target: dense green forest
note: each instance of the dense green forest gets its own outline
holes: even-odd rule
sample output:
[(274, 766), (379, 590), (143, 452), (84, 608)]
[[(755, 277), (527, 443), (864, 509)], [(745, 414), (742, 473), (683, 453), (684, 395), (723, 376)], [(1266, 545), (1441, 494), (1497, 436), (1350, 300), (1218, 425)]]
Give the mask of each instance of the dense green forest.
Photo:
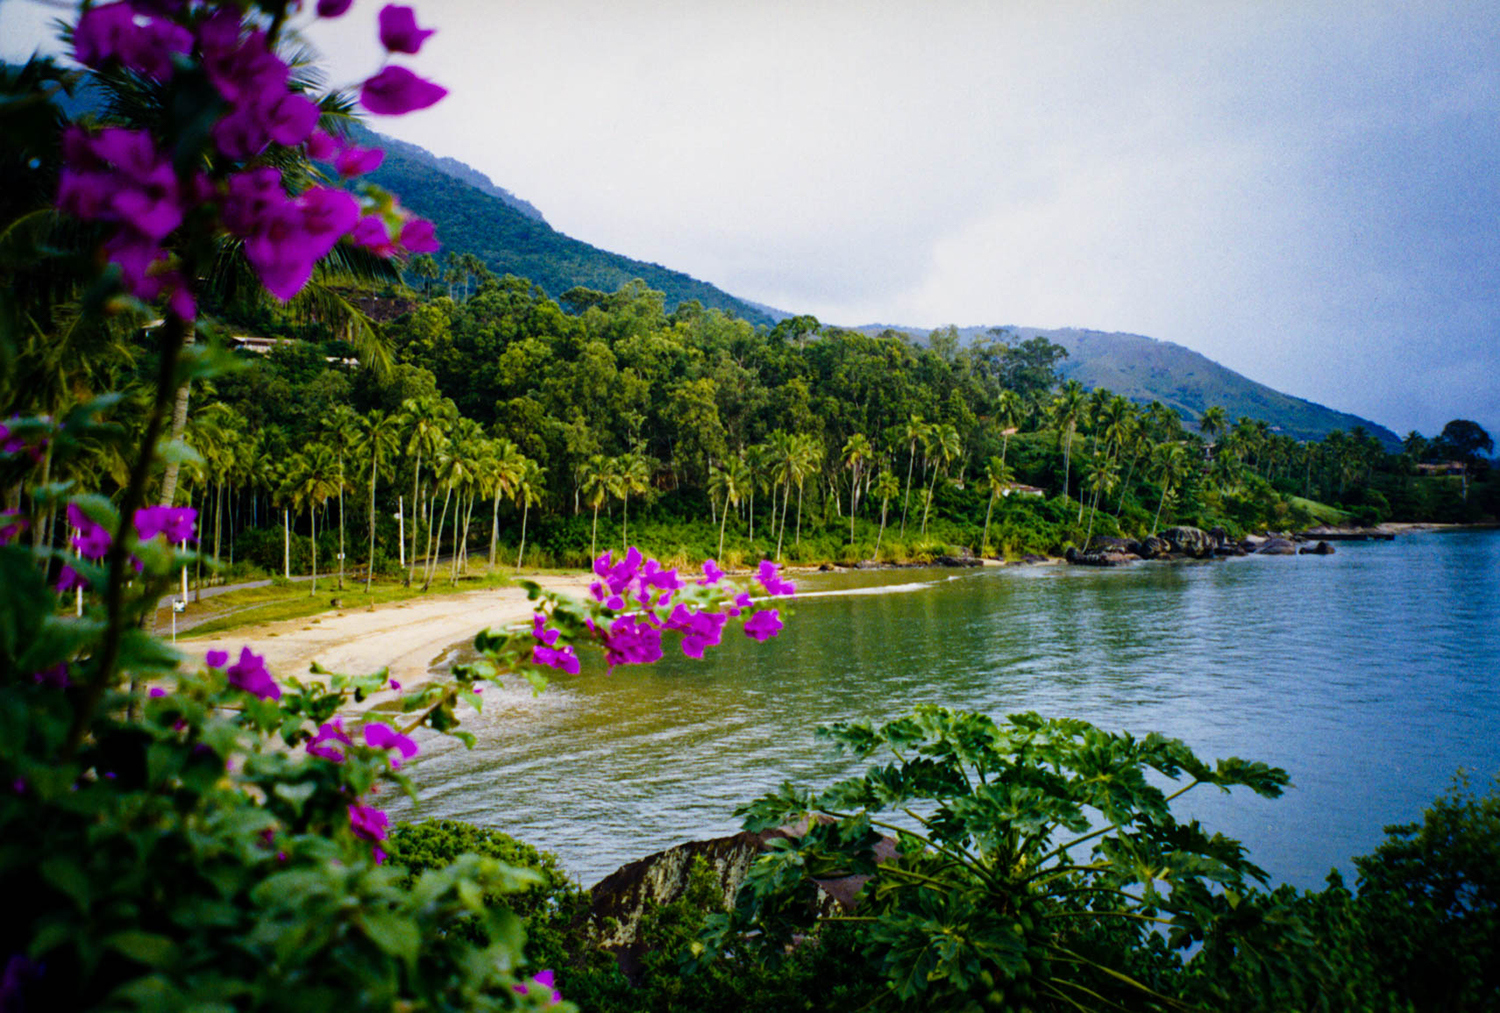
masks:
[[(870, 335), (829, 327), (806, 315), (760, 327), (689, 301), (668, 312), (662, 295), (637, 281), (611, 293), (574, 288), (555, 301), (525, 279), (492, 276), (474, 257), (450, 256), (445, 263), (418, 256), (405, 272), (412, 285), (343, 296), (379, 317), (356, 347), (354, 324), (330, 325), (323, 307), (229, 306), (203, 336), (233, 367), (193, 391), (182, 437), (190, 451), (181, 494), (204, 509), (217, 558), (272, 571), (312, 567), (313, 535), (324, 570), (338, 558), (416, 580), (456, 579), (469, 553), (513, 565), (574, 566), (627, 539), (678, 563), (715, 556), (735, 565), (766, 556), (791, 562), (924, 561), (947, 555), (1057, 554), (1096, 535), (1142, 536), (1178, 524), (1230, 532), (1301, 529), (1320, 522), (1472, 521), (1495, 515), (1495, 484), (1486, 477), (1483, 439), (1412, 435), (1395, 455), (1362, 428), (1303, 443), (1256, 421), (1209, 408), (1191, 425), (1160, 402), (1145, 404), (1057, 377), (1067, 351), (1046, 339), (996, 331), (966, 344), (947, 331)], [(8, 414), (62, 414), (95, 383), (140, 384), (152, 366), (145, 322), (116, 319), (110, 333), (67, 362), (23, 355), (4, 390)], [(1423, 462), (1467, 460), (1465, 474), (1433, 475)], [(101, 446), (94, 485), (119, 469)], [(266, 338), (255, 351), (235, 348), (246, 334)]]

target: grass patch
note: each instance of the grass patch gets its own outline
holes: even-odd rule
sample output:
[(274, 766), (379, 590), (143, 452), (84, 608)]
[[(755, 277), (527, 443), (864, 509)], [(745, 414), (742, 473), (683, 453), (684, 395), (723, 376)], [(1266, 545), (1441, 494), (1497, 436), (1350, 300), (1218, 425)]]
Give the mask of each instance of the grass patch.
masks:
[(1295, 509), (1300, 509), (1304, 511), (1320, 524), (1339, 525), (1348, 523), (1353, 515), (1347, 512), (1327, 504), (1296, 496), (1288, 496), (1288, 503)]

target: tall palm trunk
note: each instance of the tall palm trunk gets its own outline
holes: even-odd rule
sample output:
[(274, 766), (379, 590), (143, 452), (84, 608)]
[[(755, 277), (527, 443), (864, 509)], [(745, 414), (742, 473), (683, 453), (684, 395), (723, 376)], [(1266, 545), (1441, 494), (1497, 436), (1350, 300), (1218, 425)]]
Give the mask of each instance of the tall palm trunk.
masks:
[(932, 479), (929, 485), (927, 500), (924, 504), (921, 533), (925, 537), (927, 530), (928, 520), (935, 490), (935, 485), (940, 469), (934, 467)]
[(591, 541), (590, 560), (596, 558), (597, 538), (597, 520), (600, 507), (600, 504), (595, 504), (593, 512), (593, 523), (591, 537)]
[(786, 507), (789, 500), (789, 487), (788, 485), (786, 496), (783, 497), (780, 528), (777, 544), (777, 561), (779, 562), (782, 555), (782, 546), (784, 538), (785, 520)]
[(529, 500), (523, 496), (523, 522), (521, 531), (520, 546), (517, 559), (516, 570), (520, 569), (524, 555), (526, 527), (527, 518), (529, 511)]
[[(424, 588), (430, 584), (432, 571), (435, 567), (435, 555), (433, 545), (434, 531), (431, 518), (437, 512), (437, 508), (435, 496), (436, 488), (433, 489), (434, 495), (428, 502), (427, 509), (428, 534), (426, 539), (423, 563), (424, 573)], [(445, 520), (448, 499), (446, 495), (443, 510), (443, 519)], [(438, 540), (440, 548), (440, 531), (437, 531)], [(448, 493), (451, 495), (451, 486)]]
[(287, 580), (290, 580), (290, 554), (289, 531), (289, 508), (284, 508), (284, 575)]
[[(410, 553), (410, 569), (405, 584), (409, 587), (414, 581), (416, 565), (416, 548), (419, 525), (414, 521), (412, 525)], [(414, 473), (413, 493), (412, 500), (414, 509), (420, 518), (421, 511), (417, 507), (421, 460), (421, 452), (419, 447), (416, 460), (416, 467)]]
[(1158, 508), (1154, 517), (1151, 532), (1152, 537), (1156, 534), (1161, 511), (1170, 488), (1168, 484), (1163, 483), (1161, 496), (1159, 502)]
[(628, 537), (627, 533), (628, 525), (628, 497), (629, 495), (628, 488), (624, 490), (622, 501), (622, 551), (628, 550)]
[(915, 457), (915, 441), (912, 441), (909, 451), (908, 471), (900, 531), (900, 535), (903, 539), (908, 510), (913, 468)]
[(317, 560), (316, 529), (316, 504), (310, 504), (309, 510), (310, 518), (311, 544), (311, 585), (310, 596), (316, 596), (317, 580), (317, 569), (316, 564)]
[(339, 511), (339, 572), (337, 589), (343, 591), (345, 584), (345, 558), (346, 554), (345, 535), (344, 488), (344, 476), (343, 459), (341, 453), (339, 466), (340, 482), (338, 507)]
[(726, 491), (725, 505), (722, 518), (718, 551), (718, 557), (722, 562), (723, 554), (723, 549), (730, 499), (729, 495)]
[(800, 481), (798, 484), (798, 509), (796, 517), (796, 527), (794, 544), (800, 545), (800, 522), (802, 510), (803, 490), (803, 485)]
[(498, 507), (500, 500), (500, 490), (497, 484), (492, 510), (492, 526), (488, 562), (489, 567), (493, 569), (496, 563), (496, 558), (498, 534)]
[(886, 520), (888, 504), (888, 499), (882, 500), (882, 509), (881, 522), (874, 551), (871, 558), (878, 561), (878, 554), (880, 545), (883, 538), (883, 531), (886, 524)]
[[(184, 431), (188, 410), (189, 392), (190, 384), (184, 383), (177, 391), (173, 412), (169, 439), (174, 442), (180, 440)], [(174, 455), (173, 459), (168, 460), (165, 467), (159, 505), (168, 506), (172, 505), (175, 495), (178, 480), (179, 464)], [(188, 320), (185, 345), (193, 343), (193, 324)]]
[(429, 550), (425, 576), (422, 590), (425, 591), (429, 589), (440, 554), (442, 529), (445, 524), (448, 507), (451, 498), (452, 488), (450, 484), (445, 496), (443, 506), (436, 528), (436, 547), (435, 552), (429, 539)]
[(994, 503), (997, 495), (993, 489), (987, 509), (985, 525), (980, 547), (982, 556), (984, 550), (988, 545), (988, 532), (990, 525), (992, 512)]
[(372, 465), (369, 486), (370, 491), (369, 506), (369, 547), (367, 557), (367, 575), (365, 589), (366, 594), (370, 592), (373, 576), (374, 553), (376, 524), (376, 494), (377, 472), (375, 459), (372, 455)]

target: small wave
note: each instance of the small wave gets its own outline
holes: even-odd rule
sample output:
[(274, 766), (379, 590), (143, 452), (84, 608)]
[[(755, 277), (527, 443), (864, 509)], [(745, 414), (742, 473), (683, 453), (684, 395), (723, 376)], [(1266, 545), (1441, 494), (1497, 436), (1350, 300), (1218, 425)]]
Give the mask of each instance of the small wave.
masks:
[(878, 595), (913, 592), (936, 586), (938, 580), (881, 586), (810, 592), (800, 592), (796, 595), (797, 599), (832, 596)]

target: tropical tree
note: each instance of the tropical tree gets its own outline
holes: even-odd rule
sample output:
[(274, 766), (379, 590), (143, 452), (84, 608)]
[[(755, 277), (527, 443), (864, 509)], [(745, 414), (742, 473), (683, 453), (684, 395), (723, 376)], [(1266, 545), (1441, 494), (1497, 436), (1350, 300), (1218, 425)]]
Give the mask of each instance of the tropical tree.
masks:
[(590, 558), (595, 558), (597, 553), (597, 521), (600, 508), (611, 498), (616, 495), (618, 484), (614, 460), (603, 455), (595, 454), (588, 459), (582, 484), (582, 492), (585, 503), (593, 509)]
[(1220, 406), (1210, 406), (1203, 411), (1198, 421), (1198, 430), (1205, 440), (1212, 444), (1216, 435), (1224, 431), (1227, 424), (1227, 417), (1225, 409)]
[(710, 494), (715, 497), (722, 497), (723, 502), (718, 549), (718, 558), (722, 560), (727, 517), (731, 506), (738, 506), (751, 483), (749, 468), (745, 462), (736, 457), (731, 456), (721, 463), (717, 463), (711, 468), (710, 483)]
[(1058, 432), (1059, 442), (1063, 443), (1065, 472), (1062, 493), (1065, 498), (1068, 494), (1071, 458), (1071, 447), (1074, 434), (1086, 408), (1084, 390), (1077, 380), (1069, 380), (1063, 384), (1050, 407), (1051, 420)]
[(495, 567), (498, 541), (498, 509), (501, 496), (514, 500), (518, 493), (518, 487), (525, 473), (527, 460), (513, 441), (502, 437), (490, 442), (480, 470), (481, 482), (486, 492), (493, 495), (491, 536), (488, 563), (491, 568)]
[(316, 596), (317, 580), (317, 536), (316, 531), (317, 509), (340, 489), (338, 460), (334, 451), (324, 444), (314, 443), (292, 459), (287, 477), (288, 493), (292, 507), (299, 510), (306, 508), (309, 516), (311, 544), (311, 579), (310, 596)]
[(986, 478), (990, 493), (986, 514), (985, 526), (981, 542), (981, 554), (988, 549), (988, 532), (990, 525), (993, 507), (997, 498), (1004, 493), (1013, 480), (1013, 473), (1002, 457), (991, 456), (987, 462)]
[(873, 446), (866, 435), (855, 433), (845, 444), (843, 448), (844, 465), (852, 471), (850, 499), (850, 543), (855, 541), (855, 515), (857, 510), (860, 490), (860, 467), (873, 456), (874, 450)]
[(872, 494), (881, 499), (881, 522), (874, 551), (871, 558), (878, 560), (879, 549), (886, 523), (889, 500), (900, 492), (900, 486), (899, 481), (889, 469), (884, 469), (878, 475), (872, 487)]
[(628, 502), (632, 494), (644, 496), (652, 492), (650, 464), (641, 453), (632, 452), (620, 456), (614, 463), (614, 473), (616, 481), (616, 494), (622, 498), (622, 551), (628, 548)]
[(935, 486), (940, 472), (946, 474), (953, 462), (959, 458), (962, 453), (962, 443), (956, 428), (952, 424), (942, 423), (931, 428), (932, 450), (936, 465), (933, 469), (932, 479), (923, 502), (922, 535), (926, 534), (930, 508), (935, 496)]
[(1186, 448), (1182, 443), (1175, 442), (1158, 445), (1153, 452), (1152, 461), (1161, 492), (1150, 535), (1156, 534), (1163, 505), (1170, 492), (1181, 484), (1187, 473), (1188, 457)]
[(1001, 463), (1006, 460), (1009, 439), (1015, 434), (1025, 413), (1025, 405), (1020, 395), (1015, 390), (1005, 389), (998, 396), (995, 409), (995, 421), (1001, 427), (1002, 445)]
[(916, 458), (916, 446), (919, 441), (925, 443), (928, 437), (929, 427), (920, 416), (912, 415), (902, 427), (901, 435), (908, 443), (908, 467), (900, 533), (903, 539), (910, 499), (913, 465)]
[(542, 500), (546, 470), (535, 461), (529, 458), (523, 457), (521, 475), (515, 487), (515, 498), (522, 508), (522, 523), (516, 569), (520, 569), (524, 555), (527, 520), (530, 506), (540, 504)]
[(338, 470), (339, 554), (339, 572), (337, 588), (343, 591), (345, 572), (345, 523), (343, 494), (347, 484), (345, 472), (345, 460), (359, 427), (360, 419), (353, 409), (343, 404), (336, 406), (319, 424), (321, 435), (336, 455)]
[(369, 532), (365, 592), (370, 593), (375, 567), (376, 509), (376, 497), (378, 478), (382, 473), (389, 474), (391, 460), (397, 452), (400, 444), (401, 417), (376, 409), (360, 418), (351, 445), (351, 453), (358, 459), (368, 462), (368, 518)]
[(419, 494), (421, 490), (421, 470), (424, 456), (431, 460), (445, 441), (444, 431), (450, 416), (446, 405), (435, 398), (409, 398), (403, 402), (400, 417), (402, 429), (407, 432), (406, 453), (414, 456), (413, 485), (410, 510), (416, 515), (411, 526), (410, 567), (406, 580), (407, 587), (413, 583), (417, 564), (417, 541), (423, 512), (419, 505)]
[(1115, 488), (1120, 479), (1117, 462), (1108, 455), (1097, 451), (1093, 456), (1092, 467), (1089, 483), (1089, 489), (1092, 494), (1089, 521), (1083, 544), (1084, 548), (1087, 549), (1095, 522), (1099, 502), (1104, 495)]

